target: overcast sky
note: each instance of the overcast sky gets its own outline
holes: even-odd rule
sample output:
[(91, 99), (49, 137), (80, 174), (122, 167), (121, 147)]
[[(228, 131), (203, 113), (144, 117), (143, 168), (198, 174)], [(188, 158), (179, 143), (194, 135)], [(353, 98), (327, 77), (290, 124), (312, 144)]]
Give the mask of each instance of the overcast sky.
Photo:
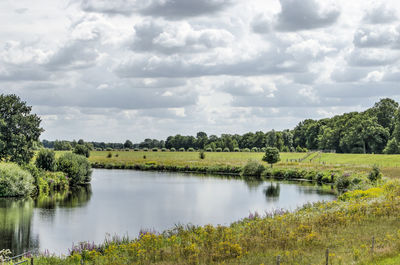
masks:
[(396, 0), (245, 0), (1, 0), (0, 5), (0, 93), (15, 93), (33, 107), (33, 111), (41, 116), (44, 130), (41, 139), (78, 139), (121, 142), (127, 139), (137, 142), (147, 138), (162, 138), (176, 134), (193, 135), (200, 130), (209, 134), (242, 133), (250, 131), (293, 128), (298, 122), (306, 118), (319, 119), (350, 111), (358, 111), (370, 107), (381, 98), (388, 97), (400, 101), (400, 3)]

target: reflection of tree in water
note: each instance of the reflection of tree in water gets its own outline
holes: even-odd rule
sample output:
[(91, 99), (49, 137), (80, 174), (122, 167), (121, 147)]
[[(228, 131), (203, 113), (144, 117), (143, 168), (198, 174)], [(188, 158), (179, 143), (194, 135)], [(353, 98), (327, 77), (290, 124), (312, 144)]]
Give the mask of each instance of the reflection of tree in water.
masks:
[(38, 237), (33, 235), (31, 229), (31, 225), (33, 213), (33, 208), (34, 204), (31, 198), (20, 199), (4, 198), (0, 198), (0, 249), (10, 249), (13, 255), (17, 255), (29, 251), (38, 250), (39, 246)]
[(82, 186), (74, 187), (69, 191), (62, 193), (57, 193), (51, 194), (47, 196), (39, 196), (35, 201), (35, 208), (46, 209), (48, 210), (55, 209), (58, 207), (67, 208), (81, 207), (87, 204), (91, 198), (92, 194), (91, 185), (90, 184)]
[(280, 191), (280, 186), (278, 182), (275, 186), (273, 183), (269, 183), (271, 184), (264, 189), (264, 193), (268, 201), (277, 201), (279, 199)]
[(335, 191), (333, 185), (328, 186), (328, 185), (323, 186), (319, 184), (315, 185), (316, 184), (309, 184), (307, 185), (301, 185), (303, 186), (298, 185), (297, 188), (300, 194), (308, 194), (327, 195), (334, 195)]
[(255, 180), (245, 180), (245, 182), (250, 191), (253, 191), (257, 190), (259, 186), (263, 184), (263, 181), (257, 180), (253, 179)]

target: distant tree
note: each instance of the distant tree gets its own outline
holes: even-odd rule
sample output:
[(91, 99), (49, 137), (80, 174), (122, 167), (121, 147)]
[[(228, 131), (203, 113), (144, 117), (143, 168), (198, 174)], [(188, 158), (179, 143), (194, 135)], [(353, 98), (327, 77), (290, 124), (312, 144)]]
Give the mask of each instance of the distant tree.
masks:
[(56, 167), (55, 151), (48, 149), (41, 149), (38, 153), (36, 157), (36, 162), (35, 160), (36, 167), (47, 171), (55, 171)]
[(383, 151), (384, 154), (398, 154), (400, 153), (400, 149), (398, 141), (397, 142), (396, 138), (391, 138), (393, 139), (389, 140), (384, 150)]
[(275, 147), (267, 147), (265, 153), (264, 158), (263, 156), (262, 160), (270, 164), (270, 165), (272, 169), (273, 164), (278, 162), (280, 161), (280, 157), (279, 150)]
[(399, 108), (399, 104), (395, 101), (394, 100), (389, 98), (384, 98), (386, 99), (381, 99), (379, 102), (375, 103), (374, 107), (371, 110), (373, 116), (374, 114), (377, 118), (377, 122), (383, 127), (386, 128), (391, 132), (393, 131), (394, 125), (395, 116), (398, 108)]
[(15, 95), (0, 95), (0, 160), (11, 161), (21, 164), (29, 162), (34, 155), (33, 148), (35, 142), (39, 141), (39, 137), (43, 130), (40, 126), (41, 119), (35, 114), (31, 114), (31, 107), (26, 105), (26, 102), (21, 101), (19, 97)]
[(124, 144), (124, 148), (132, 149), (133, 148), (133, 144), (130, 140), (126, 140)]
[(89, 148), (85, 145), (79, 144), (77, 144), (74, 149), (73, 152), (74, 153), (80, 155), (82, 155), (88, 158), (90, 156), (90, 152)]

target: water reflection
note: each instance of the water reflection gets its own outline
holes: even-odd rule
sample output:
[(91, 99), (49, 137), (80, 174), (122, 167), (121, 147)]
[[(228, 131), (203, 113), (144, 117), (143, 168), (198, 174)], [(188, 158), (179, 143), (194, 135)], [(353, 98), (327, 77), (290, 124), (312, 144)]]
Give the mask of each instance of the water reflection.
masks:
[(67, 193), (59, 193), (33, 199), (0, 199), (0, 248), (10, 248), (14, 254), (19, 254), (27, 250), (39, 249), (43, 251), (47, 249), (58, 254), (64, 253), (75, 243), (82, 241), (103, 242), (106, 233), (136, 237), (141, 229), (154, 229), (161, 232), (179, 223), (186, 224), (191, 223), (195, 225), (216, 224), (228, 225), (247, 216), (251, 212), (263, 213), (275, 209), (293, 210), (305, 203), (333, 199), (333, 195), (314, 185), (284, 182), (246, 181), (229, 177), (197, 176), (174, 173), (144, 172), (125, 170), (94, 170), (92, 185), (84, 186)]
[(75, 188), (69, 192), (51, 194), (47, 196), (40, 196), (35, 199), (29, 198), (18, 199), (14, 198), (0, 198), (0, 249), (10, 249), (13, 255), (17, 255), (29, 251), (34, 252), (39, 250), (39, 235), (34, 233), (32, 224), (32, 220), (35, 209), (41, 209), (40, 214), (44, 214), (49, 219), (55, 218), (57, 208), (69, 208), (80, 207), (86, 205), (90, 199), (92, 194), (91, 186), (89, 185)]
[(18, 253), (22, 253), (26, 251), (38, 248), (38, 236), (33, 235), (31, 221), (32, 223), (33, 208), (34, 204), (32, 199), (28, 198), (24, 199), (8, 199), (0, 198), (0, 249), (10, 249), (13, 254)]
[(280, 193), (280, 187), (279, 183), (277, 183), (275, 184), (271, 182), (269, 186), (268, 186), (264, 189), (264, 193), (267, 199), (267, 201), (276, 201), (279, 199)]

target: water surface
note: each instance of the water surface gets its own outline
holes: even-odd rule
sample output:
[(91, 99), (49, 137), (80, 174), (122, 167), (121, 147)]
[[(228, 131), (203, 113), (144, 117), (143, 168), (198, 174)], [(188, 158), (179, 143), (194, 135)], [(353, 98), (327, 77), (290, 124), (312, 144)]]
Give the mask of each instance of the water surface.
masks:
[(211, 176), (198, 176), (176, 173), (145, 172), (128, 170), (106, 170), (96, 169), (93, 173), (91, 185), (80, 188), (69, 194), (57, 194), (51, 198), (23, 199), (0, 199), (0, 249), (9, 248), (16, 254), (29, 250), (48, 251), (65, 255), (74, 242), (87, 241), (98, 243), (103, 242), (106, 235), (128, 235), (136, 238), (141, 229), (155, 230), (161, 232), (166, 229), (172, 228), (177, 224), (192, 224), (196, 225), (217, 224), (228, 225), (255, 212), (260, 214), (280, 208), (292, 210), (308, 202), (334, 199), (335, 195), (314, 185), (297, 183), (259, 182), (248, 182), (236, 179)]

